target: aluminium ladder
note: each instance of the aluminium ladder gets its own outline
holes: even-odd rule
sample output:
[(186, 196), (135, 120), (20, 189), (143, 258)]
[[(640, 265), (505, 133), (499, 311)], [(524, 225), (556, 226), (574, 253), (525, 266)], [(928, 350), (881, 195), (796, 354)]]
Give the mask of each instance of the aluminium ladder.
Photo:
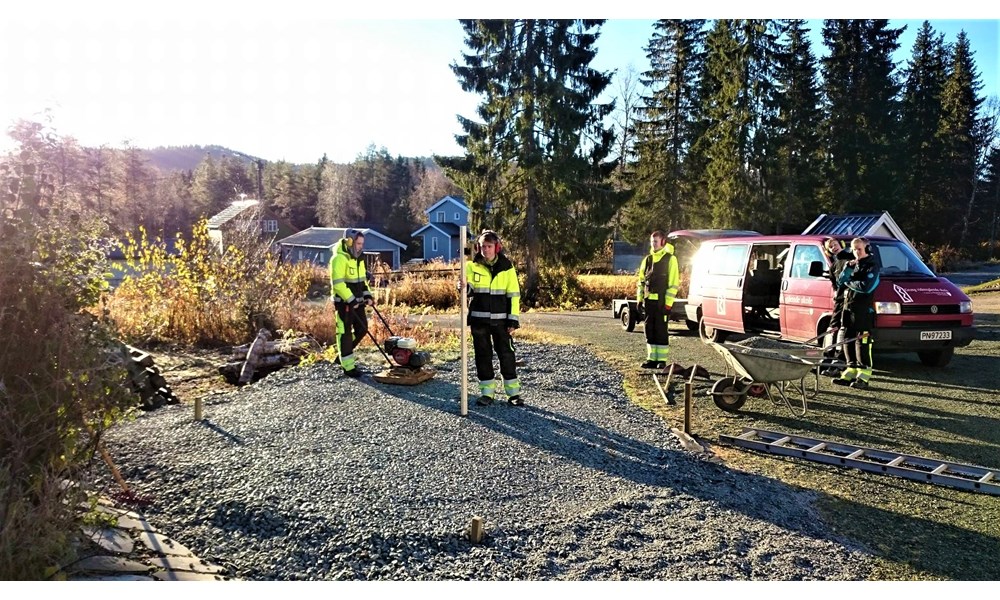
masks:
[(744, 428), (743, 433), (737, 436), (721, 435), (719, 440), (733, 445), (765, 452), (806, 459), (833, 465), (851, 467), (865, 471), (896, 476), (908, 479), (1000, 496), (1000, 469), (989, 469), (981, 467), (889, 452), (875, 449), (809, 438), (754, 428)]

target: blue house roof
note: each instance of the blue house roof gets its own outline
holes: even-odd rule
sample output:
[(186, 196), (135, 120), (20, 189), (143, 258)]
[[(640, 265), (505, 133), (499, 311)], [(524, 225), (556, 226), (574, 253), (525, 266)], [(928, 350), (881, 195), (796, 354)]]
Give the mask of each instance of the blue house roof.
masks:
[(437, 202), (424, 211), (427, 215), (431, 213), (440, 206), (446, 202), (450, 202), (454, 204), (459, 208), (467, 212), (470, 210), (464, 202), (462, 198), (458, 198), (451, 196), (446, 196)]
[(453, 237), (458, 237), (460, 234), (460, 230), (459, 226), (452, 223), (429, 223), (411, 234), (411, 236), (415, 236), (422, 235), (427, 229), (432, 228), (446, 236)]

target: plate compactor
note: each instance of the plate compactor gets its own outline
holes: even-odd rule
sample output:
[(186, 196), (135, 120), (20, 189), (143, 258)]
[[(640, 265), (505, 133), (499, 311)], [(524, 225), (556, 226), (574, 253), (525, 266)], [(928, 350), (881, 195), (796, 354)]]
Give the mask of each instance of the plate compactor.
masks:
[(431, 358), (429, 353), (416, 349), (416, 339), (398, 336), (393, 333), (387, 321), (373, 305), (372, 309), (385, 326), (389, 336), (380, 347), (369, 330), (369, 335), (382, 352), (389, 364), (389, 368), (373, 376), (375, 380), (381, 383), (404, 385), (414, 385), (434, 377), (435, 371), (428, 366)]

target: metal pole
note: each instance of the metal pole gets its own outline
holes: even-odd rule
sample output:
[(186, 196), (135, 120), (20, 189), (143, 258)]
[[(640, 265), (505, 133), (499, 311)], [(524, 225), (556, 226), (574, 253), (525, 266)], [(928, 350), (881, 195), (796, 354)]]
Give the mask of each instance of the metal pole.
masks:
[(463, 225), (460, 228), (460, 268), (459, 272), (460, 294), (459, 320), (458, 329), (460, 338), (461, 356), (461, 383), (460, 416), (468, 416), (468, 352), (465, 325), (466, 321), (467, 299), (466, 265), (465, 250), (467, 243), (467, 227)]

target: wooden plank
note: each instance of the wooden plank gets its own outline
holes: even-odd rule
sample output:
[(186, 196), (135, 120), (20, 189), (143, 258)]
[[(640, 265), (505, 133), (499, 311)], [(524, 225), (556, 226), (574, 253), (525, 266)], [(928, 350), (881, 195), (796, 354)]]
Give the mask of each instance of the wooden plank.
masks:
[(415, 370), (402, 367), (395, 367), (390, 369), (384, 370), (373, 376), (374, 380), (380, 383), (402, 385), (415, 385), (431, 379), (435, 375), (436, 371), (425, 367), (419, 370)]

